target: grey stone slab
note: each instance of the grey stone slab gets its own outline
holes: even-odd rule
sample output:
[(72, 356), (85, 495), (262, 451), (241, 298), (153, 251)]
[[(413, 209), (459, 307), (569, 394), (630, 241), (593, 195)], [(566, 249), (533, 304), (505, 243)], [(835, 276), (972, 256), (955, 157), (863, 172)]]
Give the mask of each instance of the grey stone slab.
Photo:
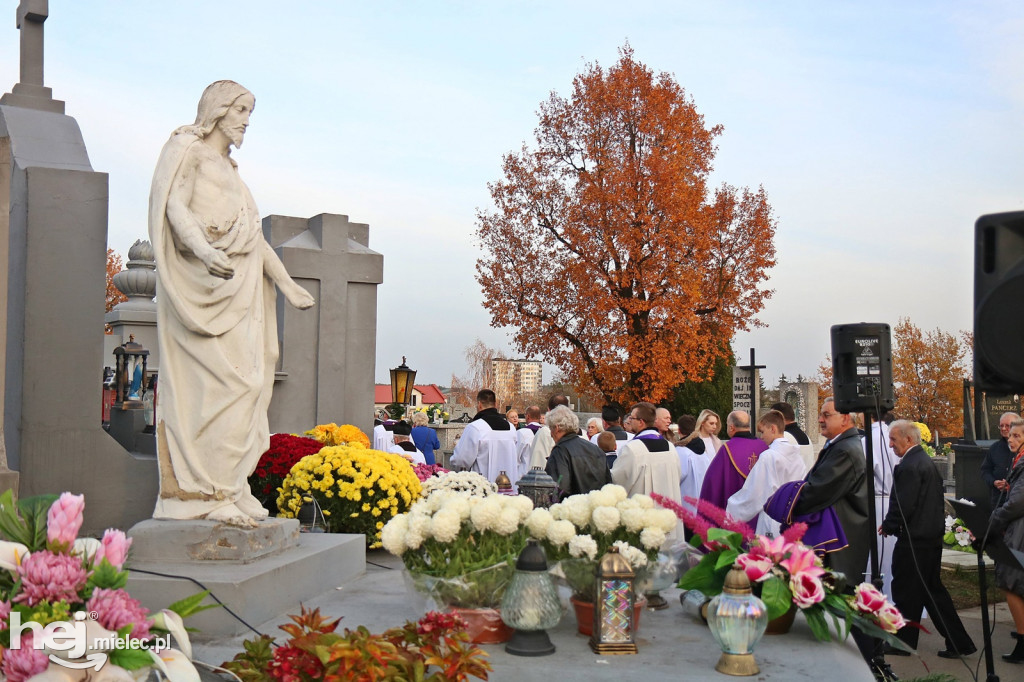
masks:
[[(590, 650), (587, 638), (577, 633), (573, 613), (566, 613), (557, 627), (548, 632), (557, 649), (554, 655), (538, 658), (524, 658), (506, 654), (503, 645), (483, 645), (495, 670), (489, 679), (531, 682), (615, 680), (725, 680), (729, 678), (713, 670), (721, 652), (706, 626), (689, 619), (681, 612), (676, 588), (663, 592), (671, 607), (663, 611), (643, 611), (638, 632), (639, 654), (630, 656), (597, 656)], [(406, 592), (401, 573), (401, 561), (381, 551), (370, 551), (367, 556), (367, 572), (355, 580), (306, 603), (307, 607), (320, 608), (323, 615), (342, 618), (339, 630), (363, 625), (377, 633), (423, 615), (418, 601)], [(840, 679), (852, 682), (873, 679), (851, 640), (843, 643), (821, 643), (814, 640), (805, 621), (799, 617), (790, 634), (763, 638), (754, 653), (762, 671), (755, 679), (785, 681)], [(194, 651), (200, 660), (217, 664), (232, 658), (248, 636), (215, 638), (201, 642)], [(289, 621), (284, 613), (258, 627), (261, 632), (284, 638), (278, 627)]]
[(260, 522), (255, 529), (241, 528), (207, 520), (179, 520), (151, 519), (138, 523), (129, 530), (128, 534), (132, 539), (132, 561), (142, 563), (181, 562), (206, 560), (222, 562), (250, 563), (269, 555), (288, 550), (299, 542), (299, 523), (296, 519), (270, 518)]
[[(365, 539), (363, 535), (321, 534), (303, 533), (294, 547), (249, 563), (213, 561), (174, 561), (140, 562), (132, 558), (129, 566), (130, 574), (127, 589), (131, 595), (152, 611), (161, 608), (206, 588), (240, 618), (251, 625), (264, 623), (283, 614), (298, 613), (301, 605), (327, 593), (333, 593), (339, 586), (352, 584), (365, 570)], [(216, 607), (189, 618), (187, 625), (200, 629), (193, 637), (197, 643), (246, 634), (250, 629), (225, 609)], [(154, 575), (142, 571), (163, 574)]]

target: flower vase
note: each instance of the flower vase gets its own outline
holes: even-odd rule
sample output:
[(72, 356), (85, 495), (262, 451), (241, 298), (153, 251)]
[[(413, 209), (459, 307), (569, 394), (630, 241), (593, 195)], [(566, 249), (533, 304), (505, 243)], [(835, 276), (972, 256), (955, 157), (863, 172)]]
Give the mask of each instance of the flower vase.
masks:
[(499, 610), (491, 608), (481, 608), (477, 609), (457, 607), (449, 607), (450, 612), (458, 615), (466, 624), (466, 631), (470, 638), (471, 642), (478, 644), (491, 644), (507, 642), (515, 631), (502, 621)]
[(790, 606), (789, 610), (780, 616), (768, 622), (765, 632), (766, 635), (776, 635), (785, 634), (789, 632), (795, 620), (797, 609), (796, 604)]
[[(590, 637), (593, 633), (594, 603), (591, 601), (585, 601), (574, 594), (570, 600), (573, 606), (577, 621), (577, 629), (580, 634)], [(634, 602), (634, 630), (639, 631), (640, 616), (647, 601), (641, 597)]]

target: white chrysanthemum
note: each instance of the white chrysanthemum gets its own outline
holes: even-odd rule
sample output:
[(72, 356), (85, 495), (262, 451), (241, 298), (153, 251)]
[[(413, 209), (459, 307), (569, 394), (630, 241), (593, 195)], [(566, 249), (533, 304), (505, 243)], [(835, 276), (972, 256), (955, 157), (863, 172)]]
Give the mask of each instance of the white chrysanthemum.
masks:
[(595, 559), (597, 554), (598, 548), (597, 542), (589, 535), (577, 535), (569, 540), (568, 550), (570, 555), (575, 558), (580, 558), (584, 556), (591, 560)]
[(641, 508), (646, 509), (652, 509), (656, 507), (654, 500), (648, 496), (643, 494), (637, 494), (632, 496), (632, 498)]
[(624, 501), (628, 498), (628, 491), (622, 486), (614, 484), (606, 484), (601, 489), (602, 492), (609, 492), (614, 496), (616, 504), (617, 503)]
[(514, 506), (510, 505), (502, 509), (493, 527), (498, 534), (504, 536), (510, 535), (518, 530), (520, 522), (520, 517), (518, 509)]
[(564, 506), (562, 503), (555, 503), (549, 507), (549, 511), (551, 515), (554, 520), (561, 520), (565, 519)]
[(405, 542), (407, 549), (412, 550), (418, 549), (424, 541), (424, 535), (421, 533), (410, 527), (407, 531), (405, 537)]
[(433, 516), (431, 523), (431, 532), (433, 536), (438, 542), (445, 543), (450, 543), (458, 536), (461, 524), (461, 519), (457, 513), (448, 509), (442, 509)]
[(520, 516), (520, 521), (525, 521), (530, 515), (534, 508), (533, 502), (530, 498), (523, 495), (517, 495), (508, 498), (509, 503), (513, 505), (517, 510)]
[(571, 522), (578, 528), (584, 528), (590, 523), (591, 510), (590, 501), (587, 495), (573, 495), (562, 502), (565, 514), (565, 518)]
[(469, 519), (471, 507), (470, 499), (462, 495), (454, 495), (445, 502), (443, 509), (451, 511), (459, 515), (461, 521)]
[(664, 543), (666, 539), (666, 533), (659, 528), (648, 527), (643, 530), (640, 535), (640, 539), (641, 543), (645, 548), (650, 549), (660, 548)]
[(563, 546), (573, 538), (576, 534), (576, 528), (569, 520), (556, 520), (551, 522), (547, 529), (546, 533), (548, 541), (555, 546)]
[(412, 504), (409, 509), (409, 514), (429, 515), (433, 513), (428, 498), (423, 498), (421, 497)]
[(675, 514), (670, 510), (662, 508), (644, 510), (644, 527), (659, 529), (666, 533), (673, 531), (677, 526), (678, 520)]
[(641, 509), (638, 503), (631, 499), (624, 499), (626, 500), (621, 500), (616, 503), (616, 508), (621, 512), (625, 511), (629, 509)]
[(612, 545), (618, 548), (619, 552), (630, 564), (634, 568), (639, 568), (647, 565), (647, 556), (643, 551), (623, 541), (617, 541)]
[(542, 539), (546, 537), (546, 532), (548, 527), (554, 520), (548, 509), (538, 508), (533, 510), (527, 518), (525, 523), (532, 537), (538, 539)]
[(435, 513), (442, 508), (451, 500), (462, 496), (450, 490), (442, 489), (436, 491), (426, 498), (426, 501), (431, 513)]
[(631, 508), (620, 511), (622, 523), (629, 532), (638, 532), (644, 528), (644, 510), (639, 508)]
[(426, 538), (430, 537), (429, 530), (431, 515), (424, 513), (415, 513), (410, 511), (408, 515), (408, 531)]
[(399, 514), (386, 523), (381, 532), (381, 541), (385, 550), (396, 556), (400, 556), (405, 552), (406, 548), (405, 537), (407, 533), (408, 525), (407, 514)]
[(470, 515), (473, 524), (478, 531), (487, 531), (495, 528), (502, 510), (501, 504), (497, 496), (488, 496), (472, 507)]
[(599, 531), (603, 533), (610, 533), (619, 526), (620, 520), (620, 512), (613, 506), (602, 506), (593, 508), (592, 520), (594, 527)]
[(590, 491), (588, 494), (592, 508), (603, 507), (614, 507), (617, 501), (613, 491), (603, 489)]

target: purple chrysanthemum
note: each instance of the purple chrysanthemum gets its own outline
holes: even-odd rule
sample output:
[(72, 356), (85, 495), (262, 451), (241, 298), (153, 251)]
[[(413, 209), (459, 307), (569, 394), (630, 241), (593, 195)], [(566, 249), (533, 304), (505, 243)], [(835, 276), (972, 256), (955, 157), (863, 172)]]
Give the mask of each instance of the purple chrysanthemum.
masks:
[(97, 622), (106, 629), (115, 631), (128, 624), (133, 626), (130, 637), (134, 639), (148, 639), (150, 636), (148, 619), (149, 611), (122, 589), (111, 589), (97, 588), (86, 605), (86, 610), (97, 613)]
[(13, 601), (26, 603), (30, 606), (47, 601), (53, 602), (63, 600), (71, 603), (80, 602), (79, 592), (86, 586), (88, 575), (80, 557), (63, 554), (56, 554), (48, 550), (32, 553), (17, 569), (22, 581), (22, 590)]

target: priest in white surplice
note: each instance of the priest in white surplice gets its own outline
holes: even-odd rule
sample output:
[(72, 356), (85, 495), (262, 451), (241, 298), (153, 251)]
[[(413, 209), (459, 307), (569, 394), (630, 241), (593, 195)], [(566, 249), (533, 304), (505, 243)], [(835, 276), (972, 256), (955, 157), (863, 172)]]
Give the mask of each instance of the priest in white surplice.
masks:
[(493, 483), (503, 470), (509, 478), (513, 480), (518, 468), (516, 449), (516, 433), (504, 416), (497, 411), (495, 393), (489, 389), (483, 389), (477, 395), (477, 413), (467, 426), (455, 447), (450, 463), (453, 468), (474, 471), (480, 473)]
[(764, 514), (763, 507), (768, 499), (782, 484), (803, 479), (807, 472), (807, 467), (801, 455), (799, 446), (789, 441), (785, 436), (785, 419), (779, 411), (771, 410), (763, 415), (757, 422), (758, 436), (770, 447), (758, 455), (757, 461), (753, 464), (742, 487), (729, 498), (726, 510), (729, 515), (752, 526), (758, 534), (774, 537), (779, 536), (780, 524)]
[[(627, 431), (635, 434), (634, 438), (622, 445), (611, 471), (613, 483), (625, 487), (629, 495), (657, 493), (676, 502), (681, 503), (680, 489), (681, 473), (680, 461), (674, 447), (662, 437), (654, 426), (656, 416), (655, 405), (642, 401), (633, 406), (624, 425)], [(683, 539), (682, 528), (677, 524), (677, 529), (668, 536), (666, 546)]]

